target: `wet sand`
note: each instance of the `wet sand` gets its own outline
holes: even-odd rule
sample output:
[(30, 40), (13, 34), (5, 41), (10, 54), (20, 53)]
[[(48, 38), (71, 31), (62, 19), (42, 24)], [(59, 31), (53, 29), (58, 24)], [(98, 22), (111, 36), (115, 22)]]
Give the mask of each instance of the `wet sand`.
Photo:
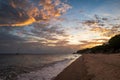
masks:
[(100, 54), (86, 54), (80, 57), (70, 65), (66, 68), (56, 77), (55, 78), (54, 80), (120, 80), (120, 54), (112, 54), (108, 55)]

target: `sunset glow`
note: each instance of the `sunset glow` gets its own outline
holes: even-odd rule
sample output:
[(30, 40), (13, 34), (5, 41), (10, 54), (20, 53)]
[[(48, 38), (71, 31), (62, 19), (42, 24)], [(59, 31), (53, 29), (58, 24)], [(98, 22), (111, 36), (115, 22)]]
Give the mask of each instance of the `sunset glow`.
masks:
[[(93, 1), (85, 0), (22, 0), (24, 1), (18, 0), (19, 1), (13, 0), (7, 0), (3, 1), (1, 0), (0, 3), (0, 32), (1, 38), (0, 36), (1, 42), (1, 47), (5, 48), (5, 49), (0, 48), (2, 49), (4, 53), (6, 48), (9, 51), (10, 44), (11, 45), (21, 45), (16, 47), (22, 47), (21, 51), (25, 49), (29, 52), (32, 48), (34, 52), (34, 50), (39, 50), (35, 52), (39, 52), (40, 48), (47, 52), (51, 51), (55, 49), (60, 51), (60, 50), (64, 49), (69, 52), (69, 50), (73, 51), (78, 49), (87, 48), (88, 48), (105, 43), (113, 36), (117, 34), (120, 34), (120, 14), (119, 5), (120, 1), (116, 0), (91, 0)], [(13, 53), (15, 49), (10, 49), (10, 51), (13, 50)]]

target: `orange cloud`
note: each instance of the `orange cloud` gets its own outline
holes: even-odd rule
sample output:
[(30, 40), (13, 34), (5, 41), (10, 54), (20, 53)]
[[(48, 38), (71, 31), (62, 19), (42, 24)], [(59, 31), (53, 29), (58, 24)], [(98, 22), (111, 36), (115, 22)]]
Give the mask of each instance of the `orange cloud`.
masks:
[(79, 42), (83, 43), (81, 45), (80, 43), (81, 49), (95, 47), (93, 46), (101, 45), (107, 42), (108, 42), (109, 38), (100, 38), (96, 39), (92, 39), (91, 41), (84, 40)]
[[(0, 14), (1, 19), (0, 17), (0, 26), (23, 26), (31, 24), (35, 22), (46, 21), (48, 21), (54, 18), (56, 18), (60, 16), (65, 13), (66, 13), (67, 10), (71, 8), (71, 6), (65, 3), (60, 1), (61, 0), (42, 0), (39, 2), (37, 1), (31, 2), (27, 0), (23, 0), (22, 2), (10, 0), (11, 1), (6, 1), (6, 3), (3, 3), (1, 2), (3, 1), (0, 1), (2, 4), (1, 6), (0, 4), (1, 9), (0, 10), (1, 13)], [(2, 8), (6, 8), (4, 10), (4, 12)], [(9, 14), (6, 14), (7, 13)]]
[(92, 31), (101, 32), (108, 32), (109, 30), (105, 28), (99, 27), (94, 27), (90, 30)]
[(26, 19), (28, 20), (21, 22), (23, 21), (19, 22), (18, 22), (10, 24), (0, 24), (0, 26), (23, 26), (31, 24), (36, 21), (35, 19), (31, 17), (32, 18)]
[(80, 45), (81, 47), (81, 49), (94, 47), (95, 46), (103, 44), (103, 42), (99, 42), (95, 41), (96, 42), (87, 42)]
[(117, 34), (120, 34), (119, 27), (120, 26), (115, 27), (117, 26), (113, 26), (112, 28), (108, 28), (100, 27), (93, 27), (92, 26), (91, 31), (98, 32), (102, 35), (100, 36), (112, 37)]
[(55, 1), (51, 0), (42, 0), (41, 2), (40, 0), (39, 6), (43, 7), (42, 8), (40, 11), (40, 16), (41, 14), (43, 19), (48, 19), (46, 20), (53, 18), (61, 16), (61, 14), (65, 13), (67, 10), (71, 8), (71, 6), (62, 2), (59, 0), (53, 0)]
[[(82, 23), (84, 25), (88, 26), (90, 30), (91, 31), (96, 32), (101, 34), (101, 36), (108, 37), (110, 38), (111, 37), (117, 34), (120, 34), (120, 29), (119, 31), (120, 25), (119, 24), (115, 25), (117, 24), (109, 24), (109, 23), (112, 19), (107, 18), (98, 16), (98, 15), (93, 16), (96, 18), (92, 20), (87, 20)], [(114, 19), (114, 21), (115, 21), (115, 20)], [(109, 27), (109, 28), (108, 29), (108, 27)]]

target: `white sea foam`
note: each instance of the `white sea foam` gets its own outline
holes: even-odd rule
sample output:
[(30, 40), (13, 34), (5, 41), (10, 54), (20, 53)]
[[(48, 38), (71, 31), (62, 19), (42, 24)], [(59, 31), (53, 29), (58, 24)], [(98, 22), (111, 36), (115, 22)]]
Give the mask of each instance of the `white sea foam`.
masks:
[(40, 70), (31, 72), (30, 73), (22, 74), (17, 77), (18, 79), (19, 80), (50, 80), (54, 78), (56, 76), (65, 68), (69, 65), (71, 64), (69, 63), (71, 63), (78, 57), (76, 57), (72, 59), (67, 59), (63, 61), (58, 62), (52, 65), (45, 67)]

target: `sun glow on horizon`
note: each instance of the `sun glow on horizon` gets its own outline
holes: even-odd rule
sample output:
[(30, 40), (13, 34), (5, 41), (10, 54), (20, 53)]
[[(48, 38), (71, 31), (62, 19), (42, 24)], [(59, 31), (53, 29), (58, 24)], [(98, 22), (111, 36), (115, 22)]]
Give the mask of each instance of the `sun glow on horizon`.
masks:
[[(34, 52), (41, 52), (39, 51), (47, 52), (52, 51), (52, 50), (57, 52), (61, 51), (59, 49), (63, 50), (64, 52), (64, 49), (68, 51), (72, 50), (76, 50), (86, 48), (90, 48), (98, 45), (102, 45), (103, 43), (107, 43), (108, 40), (112, 37), (117, 34), (120, 34), (120, 8), (119, 10), (120, 5), (120, 1), (116, 0), (92, 0), (94, 1), (88, 0), (0, 0), (0, 43), (1, 43), (0, 47), (0, 51), (6, 52), (7, 50), (13, 52), (17, 52), (15, 51), (18, 46), (19, 45), (23, 45), (21, 50), (24, 52), (28, 51), (29, 52), (33, 51)], [(10, 46), (13, 45), (13, 48)]]

